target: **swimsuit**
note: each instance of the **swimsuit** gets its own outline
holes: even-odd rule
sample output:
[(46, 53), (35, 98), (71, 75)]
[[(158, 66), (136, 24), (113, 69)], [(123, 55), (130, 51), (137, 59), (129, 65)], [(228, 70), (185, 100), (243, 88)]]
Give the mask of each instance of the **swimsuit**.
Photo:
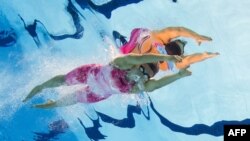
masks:
[(123, 54), (127, 54), (131, 52), (132, 52), (132, 51), (136, 46), (141, 47), (141, 46), (145, 40), (148, 40), (146, 39), (150, 38), (150, 30), (141, 28), (137, 28), (133, 30), (132, 30), (129, 42), (127, 43), (121, 47), (120, 46), (120, 50)]
[[(140, 28), (136, 28), (132, 30), (129, 42), (128, 42), (121, 47), (120, 48), (120, 52), (124, 54), (126, 54), (131, 53), (137, 46), (139, 51), (138, 53), (141, 53), (141, 50), (143, 50), (142, 45), (146, 40), (150, 38), (151, 35), (150, 34), (151, 31), (148, 29)], [(152, 47), (148, 50), (143, 52), (146, 53), (154, 53), (163, 54), (167, 55), (167, 53), (164, 45), (160, 43), (154, 42), (153, 44), (152, 42)], [(172, 70), (176, 69), (175, 64), (172, 62), (168, 61), (164, 62), (162, 60), (159, 64), (160, 69), (163, 70), (169, 70), (174, 71)]]
[(88, 103), (92, 103), (100, 101), (106, 99), (112, 95), (113, 94), (129, 93), (132, 89), (135, 84), (135, 82), (130, 82), (126, 79), (127, 71), (125, 70), (121, 70), (110, 65), (101, 66), (101, 65), (94, 64), (90, 64), (88, 65), (84, 65), (75, 69), (68, 73), (65, 77), (65, 81), (67, 85), (84, 84), (86, 85), (83, 89), (76, 91), (76, 100), (77, 102)]

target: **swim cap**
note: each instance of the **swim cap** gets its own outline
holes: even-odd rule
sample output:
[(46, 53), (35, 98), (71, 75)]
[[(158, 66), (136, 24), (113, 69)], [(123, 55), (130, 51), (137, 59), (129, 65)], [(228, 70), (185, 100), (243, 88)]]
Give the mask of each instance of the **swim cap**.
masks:
[[(164, 44), (165, 46), (165, 50), (166, 50), (168, 55), (182, 55), (184, 52), (184, 48), (187, 42), (183, 40), (177, 39), (179, 40), (172, 41), (166, 44)], [(179, 45), (180, 43), (183, 47), (183, 52), (182, 50), (180, 45)]]

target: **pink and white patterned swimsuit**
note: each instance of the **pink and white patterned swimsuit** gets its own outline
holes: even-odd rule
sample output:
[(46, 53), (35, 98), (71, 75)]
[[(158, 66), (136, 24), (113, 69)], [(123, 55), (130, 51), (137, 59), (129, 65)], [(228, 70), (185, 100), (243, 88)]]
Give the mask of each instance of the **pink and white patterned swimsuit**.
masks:
[(113, 94), (129, 93), (132, 89), (135, 84), (134, 82), (130, 82), (126, 79), (127, 71), (125, 70), (121, 70), (110, 65), (106, 65), (104, 66), (96, 64), (91, 64), (87, 65), (84, 65), (77, 68), (66, 74), (65, 79), (66, 84), (68, 85), (85, 84), (86, 86), (82, 89), (78, 91), (75, 92), (76, 96), (77, 102), (86, 103), (92, 103), (100, 101), (106, 99)]

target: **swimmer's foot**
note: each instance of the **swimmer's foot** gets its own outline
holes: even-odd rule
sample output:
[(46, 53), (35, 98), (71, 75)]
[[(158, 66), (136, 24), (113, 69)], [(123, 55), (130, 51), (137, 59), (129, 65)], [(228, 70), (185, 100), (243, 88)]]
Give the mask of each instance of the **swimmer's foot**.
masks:
[(118, 32), (117, 31), (113, 31), (113, 36), (116, 42), (116, 43), (119, 47), (127, 43), (126, 37), (122, 35)]
[(31, 107), (44, 109), (49, 108), (53, 108), (57, 106), (55, 101), (50, 100), (49, 99), (47, 103), (34, 105)]
[(40, 86), (36, 86), (36, 87), (32, 89), (30, 93), (29, 92), (28, 96), (26, 96), (24, 100), (21, 101), (25, 102), (27, 101), (37, 94), (42, 91), (42, 87)]

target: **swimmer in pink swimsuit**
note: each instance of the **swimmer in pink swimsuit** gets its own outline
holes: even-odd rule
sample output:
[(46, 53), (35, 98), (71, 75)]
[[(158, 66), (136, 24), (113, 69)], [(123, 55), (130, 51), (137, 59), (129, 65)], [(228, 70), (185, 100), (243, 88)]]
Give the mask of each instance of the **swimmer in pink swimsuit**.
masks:
[[(78, 103), (93, 103), (98, 102), (107, 98), (114, 94), (119, 94), (138, 93), (142, 91), (150, 92), (169, 84), (180, 78), (191, 75), (191, 72), (187, 70), (187, 68), (181, 70), (177, 73), (160, 78), (159, 80), (151, 79), (150, 74), (145, 73), (144, 69), (140, 67), (142, 64), (159, 62), (160, 61), (167, 61), (178, 62), (182, 60), (181, 56), (154, 54), (129, 54), (127, 55), (118, 57), (113, 60), (110, 64), (106, 65), (102, 65), (94, 64), (84, 65), (75, 69), (71, 71), (65, 75), (59, 75), (33, 88), (26, 98), (22, 101), (24, 102), (36, 95), (44, 89), (49, 88), (57, 87), (62, 85), (66, 85), (70, 86), (74, 85), (78, 85), (82, 86), (81, 89), (77, 90), (72, 93), (67, 95), (56, 101), (49, 100), (49, 101), (43, 104), (38, 104), (33, 107), (40, 108), (49, 108), (65, 106), (72, 105)], [(208, 53), (207, 58), (215, 57), (218, 54), (214, 53)]]
[(126, 93), (130, 93), (135, 83), (134, 81), (130, 82), (126, 79), (127, 71), (123, 70), (113, 67), (110, 65), (103, 66), (95, 64), (90, 64), (88, 65), (84, 65), (73, 70), (67, 74), (66, 73), (65, 79), (65, 83), (68, 85), (82, 84), (86, 84), (87, 86), (80, 90), (76, 92), (76, 94), (77, 102), (88, 103), (92, 103), (97, 102), (103, 100), (107, 98), (113, 94)]

